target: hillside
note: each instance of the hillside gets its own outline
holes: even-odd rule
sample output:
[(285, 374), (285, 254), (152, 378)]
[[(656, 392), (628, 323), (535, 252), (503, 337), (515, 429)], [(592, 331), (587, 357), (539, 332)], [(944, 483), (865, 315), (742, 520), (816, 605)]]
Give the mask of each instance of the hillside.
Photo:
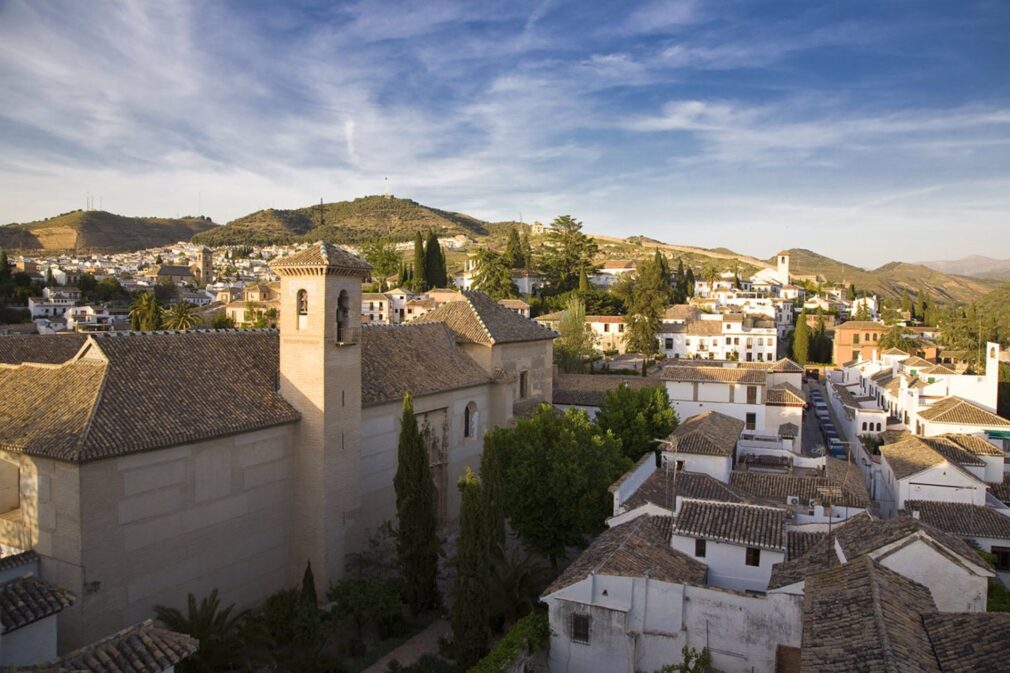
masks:
[(212, 221), (197, 217), (177, 219), (123, 216), (103, 211), (82, 211), (78, 210), (36, 222), (0, 226), (0, 247), (10, 250), (35, 251), (73, 251), (122, 252), (160, 246), (191, 238), (195, 235), (216, 226)]
[(481, 238), (500, 232), (511, 223), (489, 223), (461, 213), (446, 211), (422, 205), (412, 200), (380, 196), (367, 196), (353, 200), (317, 205), (291, 210), (267, 209), (236, 219), (223, 226), (196, 236), (194, 242), (210, 245), (222, 245), (288, 243), (300, 240), (320, 240), (350, 244), (362, 243), (380, 237), (386, 237), (396, 240), (410, 240), (418, 230), (435, 229), (441, 236), (463, 234), (472, 238)]
[(892, 262), (871, 271), (841, 262), (805, 249), (789, 249), (791, 272), (798, 275), (817, 275), (831, 282), (854, 283), (858, 291), (865, 291), (891, 297), (899, 297), (906, 289), (913, 297), (922, 287), (936, 300), (946, 303), (968, 303), (987, 293), (999, 283), (993, 280), (972, 278), (944, 273), (920, 264)]
[(955, 260), (942, 260), (921, 262), (925, 266), (946, 273), (963, 275), (972, 277), (1003, 278), (1010, 278), (1010, 259), (997, 259), (981, 255), (972, 255)]

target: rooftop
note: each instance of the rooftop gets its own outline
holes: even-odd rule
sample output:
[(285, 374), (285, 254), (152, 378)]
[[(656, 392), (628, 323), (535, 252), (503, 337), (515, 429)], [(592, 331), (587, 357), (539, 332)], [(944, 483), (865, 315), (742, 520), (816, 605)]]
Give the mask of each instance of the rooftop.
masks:
[(691, 417), (681, 423), (673, 433), (665, 440), (668, 445), (667, 452), (724, 456), (730, 456), (735, 449), (736, 443), (745, 427), (745, 422), (727, 415), (713, 411), (707, 411)]
[(918, 411), (918, 415), (921, 419), (935, 423), (959, 425), (967, 425), (989, 427), (1010, 427), (1010, 421), (995, 414), (970, 401), (954, 396), (948, 396)]
[(70, 592), (45, 582), (31, 575), (27, 575), (0, 585), (0, 632), (6, 634), (58, 613), (75, 602), (75, 598)]
[(964, 538), (980, 537), (1010, 540), (1010, 517), (1000, 513), (990, 507), (980, 506), (965, 503), (913, 500), (905, 501), (905, 511), (914, 516), (918, 516), (920, 520), (944, 532)]
[(745, 502), (746, 498), (732, 487), (707, 474), (667, 468), (660, 468), (647, 478), (632, 495), (622, 505), (628, 511), (649, 503), (672, 511), (677, 497), (737, 503)]
[(672, 534), (714, 540), (781, 551), (786, 551), (785, 525), (787, 514), (783, 508), (744, 504), (684, 499), (679, 511), (673, 522)]
[(443, 322), (457, 334), (459, 341), (488, 345), (519, 342), (551, 340), (557, 336), (556, 332), (533, 320), (521, 316), (480, 292), (474, 291), (463, 291), (464, 300), (445, 303), (414, 319), (413, 323)]

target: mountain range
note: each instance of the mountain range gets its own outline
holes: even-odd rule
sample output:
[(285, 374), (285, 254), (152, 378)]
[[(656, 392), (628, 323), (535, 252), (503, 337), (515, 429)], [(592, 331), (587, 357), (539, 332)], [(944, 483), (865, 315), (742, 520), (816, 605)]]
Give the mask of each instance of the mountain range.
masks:
[(956, 260), (934, 261), (921, 262), (925, 266), (946, 273), (985, 278), (1010, 279), (1010, 259), (997, 259), (981, 255), (971, 255)]
[[(117, 252), (160, 246), (183, 240), (213, 246), (286, 244), (295, 242), (322, 240), (347, 244), (361, 244), (381, 237), (406, 242), (419, 230), (435, 229), (441, 237), (461, 234), (475, 240), (498, 245), (515, 222), (488, 222), (462, 213), (432, 208), (408, 199), (370, 195), (349, 201), (319, 204), (296, 209), (263, 209), (219, 226), (202, 216), (176, 219), (128, 217), (100, 211), (75, 211), (37, 222), (0, 226), (0, 247), (24, 250)], [(913, 297), (923, 288), (932, 298), (945, 302), (964, 303), (976, 300), (998, 284), (1000, 264), (1010, 266), (1010, 262), (978, 257), (952, 262), (932, 262), (921, 264), (892, 262), (871, 270), (857, 267), (805, 249), (791, 249), (791, 271), (798, 275), (817, 275), (829, 281), (855, 284), (857, 290), (897, 298), (907, 291)], [(775, 263), (775, 259), (763, 260), (724, 248), (711, 249), (671, 244), (639, 236), (624, 238), (594, 234), (602, 252), (609, 258), (640, 258), (657, 247), (698, 272), (710, 267), (737, 270), (743, 277)]]
[(43, 220), (21, 224), (0, 225), (0, 247), (15, 250), (125, 252), (166, 245), (182, 240), (189, 240), (195, 235), (217, 226), (211, 219), (200, 217), (188, 217), (175, 219), (151, 217), (129, 217), (102, 211), (88, 211), (76, 210)]

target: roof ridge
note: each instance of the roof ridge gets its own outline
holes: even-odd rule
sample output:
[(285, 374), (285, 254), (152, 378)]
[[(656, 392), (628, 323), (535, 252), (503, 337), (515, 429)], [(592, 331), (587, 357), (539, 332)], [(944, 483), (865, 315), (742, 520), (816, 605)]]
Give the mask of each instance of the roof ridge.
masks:
[(605, 565), (624, 545), (641, 526), (644, 521), (650, 518), (648, 514), (643, 516), (637, 517), (631, 522), (635, 524), (628, 532), (618, 545), (617, 545), (590, 570), (590, 574), (595, 575), (599, 569)]
[(95, 418), (102, 401), (103, 396), (109, 376), (108, 370), (110, 363), (107, 361), (102, 363), (103, 369), (101, 381), (90, 406), (88, 417), (83, 429), (80, 433), (76, 442), (76, 454), (75, 459), (79, 462), (84, 454), (84, 448), (90, 436), (90, 432)]
[(865, 555), (863, 562), (867, 568), (868, 580), (870, 584), (871, 595), (874, 617), (874, 625), (881, 643), (881, 648), (885, 659), (884, 664), (888, 671), (898, 671), (897, 663), (887, 630), (880, 599), (879, 587), (876, 581), (876, 571), (875, 564), (870, 555)]
[[(469, 291), (463, 291), (462, 293), (467, 303), (470, 307), (479, 323), (493, 346), (496, 342), (496, 340), (483, 320), (477, 307), (473, 304), (471, 295), (478, 291), (471, 290)], [(490, 300), (490, 296), (480, 293), (481, 294)]]

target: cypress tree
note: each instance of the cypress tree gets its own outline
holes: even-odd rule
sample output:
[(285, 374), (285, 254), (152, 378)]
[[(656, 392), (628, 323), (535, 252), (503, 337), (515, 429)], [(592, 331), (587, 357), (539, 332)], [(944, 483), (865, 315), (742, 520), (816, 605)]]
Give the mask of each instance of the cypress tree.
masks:
[(677, 304), (682, 304), (686, 302), (687, 296), (687, 277), (684, 269), (683, 260), (679, 258), (677, 269), (675, 274), (674, 289), (674, 294), (673, 301)]
[(505, 541), (505, 524), (503, 496), (503, 490), (504, 456), (500, 447), (496, 443), (494, 433), (487, 433), (485, 437), (484, 450), (481, 457), (480, 470), (480, 478), (482, 486), (485, 505), (484, 512), (488, 519), (489, 545), (491, 553), (499, 548), (504, 549)]
[(423, 241), (421, 231), (415, 232), (413, 263), (413, 270), (414, 274), (413, 281), (413, 290), (421, 292), (427, 289), (426, 280), (426, 261)]
[(695, 277), (694, 273), (693, 268), (688, 268), (686, 276), (686, 288), (687, 290), (686, 295), (686, 299), (693, 297), (695, 293)]
[(317, 606), (317, 596), (311, 562), (308, 561), (303, 576), (301, 590), (301, 595), (304, 602), (313, 606)]
[(429, 230), (424, 251), (424, 277), (427, 288), (432, 289), (439, 287), (444, 287), (446, 283), (444, 263), (440, 246), (437, 236), (434, 230)]
[(916, 317), (921, 321), (925, 320), (927, 305), (928, 305), (927, 298), (927, 294), (925, 288), (920, 288), (918, 295)]
[(525, 262), (518, 228), (513, 227), (509, 232), (507, 241), (504, 253), (504, 257), (509, 268), (521, 268), (525, 267)]
[(793, 333), (792, 354), (795, 361), (801, 365), (805, 365), (809, 361), (810, 331), (807, 322), (807, 315), (804, 309), (797, 319), (797, 323)]
[(467, 671), (486, 654), (488, 648), (490, 611), (488, 597), (490, 584), (489, 549), (489, 532), (487, 528), (487, 519), (483, 511), (485, 503), (481, 482), (469, 468), (459, 482), (461, 494), (460, 529), (456, 562), (457, 573), (452, 611), (452, 622), (456, 662), (461, 671)]
[(905, 313), (911, 316), (912, 308), (911, 300), (908, 293), (908, 289), (904, 289), (903, 292), (901, 302), (901, 310)]
[(10, 266), (8, 257), (6, 251), (0, 248), (0, 273), (4, 273), (9, 271)]
[(580, 269), (578, 291), (581, 293), (588, 293), (590, 288), (588, 278), (585, 269)]
[(521, 237), (521, 243), (520, 248), (522, 253), (523, 263), (523, 268), (528, 269), (532, 267), (533, 261), (532, 249), (528, 231), (524, 231)]
[(436, 607), (440, 603), (436, 585), (437, 563), (440, 544), (437, 534), (437, 518), (434, 485), (431, 476), (427, 450), (415, 418), (411, 395), (405, 392), (399, 438), (397, 471), (394, 480), (398, 521), (397, 551), (403, 574), (405, 601), (415, 615), (427, 609)]

